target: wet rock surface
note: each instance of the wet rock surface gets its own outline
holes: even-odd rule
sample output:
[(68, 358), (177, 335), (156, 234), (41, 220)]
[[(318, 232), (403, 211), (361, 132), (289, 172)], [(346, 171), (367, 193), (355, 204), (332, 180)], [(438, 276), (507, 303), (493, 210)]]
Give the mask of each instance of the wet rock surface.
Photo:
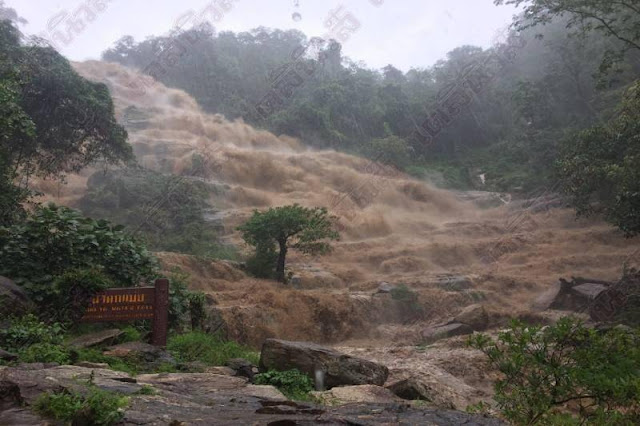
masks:
[(336, 387), (330, 390), (322, 392), (314, 392), (313, 396), (324, 405), (333, 406), (344, 405), (352, 403), (399, 403), (400, 399), (389, 390), (379, 386), (371, 385), (360, 385), (356, 386), (352, 386)]
[[(41, 392), (71, 390), (82, 392), (87, 389), (85, 383), (93, 371), (94, 383), (100, 388), (123, 392), (129, 387), (130, 406), (125, 410), (122, 425), (185, 425), (196, 424), (219, 425), (339, 425), (420, 424), (443, 425), (461, 424), (470, 425), (502, 425), (500, 421), (454, 411), (413, 408), (403, 403), (354, 403), (332, 408), (312, 404), (289, 401), (272, 386), (251, 386), (244, 378), (204, 373), (199, 374), (179, 373), (150, 374), (138, 376), (133, 384), (123, 380), (135, 380), (125, 374), (106, 370), (89, 369), (75, 366), (62, 366), (53, 368), (30, 370), (7, 367), (0, 371), (0, 425), (36, 425), (53, 424), (32, 413), (29, 408)], [(154, 395), (143, 395), (132, 391), (141, 389), (143, 384), (150, 386), (154, 389)]]
[(294, 342), (275, 339), (267, 339), (262, 348), (260, 362), (260, 370), (265, 371), (271, 369), (281, 371), (297, 369), (314, 378), (317, 370), (324, 372), (324, 383), (327, 388), (345, 385), (356, 385), (371, 384), (381, 386), (385, 383), (389, 373), (386, 366), (362, 359), (343, 354), (333, 349), (311, 343), (301, 342)]
[(69, 343), (70, 346), (77, 348), (87, 348), (104, 344), (113, 344), (120, 336), (124, 334), (123, 330), (117, 329), (109, 329), (94, 333), (83, 335), (73, 339)]
[(428, 344), (443, 339), (463, 335), (473, 334), (473, 329), (469, 325), (455, 322), (446, 324), (434, 326), (422, 330), (421, 335), (424, 344)]

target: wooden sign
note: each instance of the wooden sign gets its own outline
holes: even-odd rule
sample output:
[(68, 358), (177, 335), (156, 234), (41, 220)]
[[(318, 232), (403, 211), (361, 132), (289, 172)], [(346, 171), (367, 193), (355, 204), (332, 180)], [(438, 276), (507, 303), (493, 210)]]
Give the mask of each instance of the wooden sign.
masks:
[(131, 321), (148, 319), (153, 321), (152, 344), (159, 346), (166, 346), (168, 326), (168, 309), (169, 281), (165, 279), (157, 279), (154, 287), (114, 288), (105, 290), (92, 297), (80, 322), (110, 322)]

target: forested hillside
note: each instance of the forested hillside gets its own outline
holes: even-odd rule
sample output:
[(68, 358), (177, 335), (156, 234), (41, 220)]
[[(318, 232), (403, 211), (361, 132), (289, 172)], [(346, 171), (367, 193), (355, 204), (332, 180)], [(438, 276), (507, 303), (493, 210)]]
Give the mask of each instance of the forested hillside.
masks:
[[(528, 191), (550, 183), (554, 178), (557, 150), (564, 138), (573, 132), (605, 121), (614, 114), (624, 92), (640, 70), (640, 52), (628, 52), (623, 61), (612, 63), (611, 69), (601, 73), (602, 60), (606, 53), (621, 47), (623, 43), (597, 32), (571, 37), (566, 32), (567, 19), (555, 18), (550, 24), (526, 29), (519, 35), (517, 45), (493, 78), (481, 87), (472, 103), (450, 122), (430, 144), (414, 132), (450, 88), (460, 83), (469, 68), (500, 52), (514, 35), (499, 37), (493, 48), (485, 49), (474, 46), (461, 46), (429, 68), (401, 71), (391, 64), (380, 70), (369, 69), (356, 58), (344, 57), (339, 44), (315, 38), (310, 39), (300, 32), (260, 28), (244, 33), (218, 32), (209, 24), (136, 43), (131, 37), (123, 37), (118, 44), (103, 54), (104, 60), (117, 62), (144, 70), (167, 85), (185, 90), (194, 96), (207, 112), (220, 113), (231, 119), (240, 118), (251, 124), (277, 133), (295, 136), (308, 145), (378, 157), (418, 177), (427, 177), (443, 186), (458, 188), (474, 187), (504, 191)], [(272, 114), (257, 114), (256, 106), (269, 93), (281, 70), (296, 60), (310, 73)], [(320, 53), (316, 57), (300, 53), (306, 47)], [(485, 185), (476, 177), (484, 173)]]

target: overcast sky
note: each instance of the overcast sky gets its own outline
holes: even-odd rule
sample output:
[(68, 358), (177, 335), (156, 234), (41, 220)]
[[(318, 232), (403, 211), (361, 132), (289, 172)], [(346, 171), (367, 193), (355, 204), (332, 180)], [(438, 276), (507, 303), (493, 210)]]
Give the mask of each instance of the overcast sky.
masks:
[[(496, 7), (491, 0), (298, 0), (299, 8), (294, 7), (295, 0), (232, 0), (232, 9), (218, 22), (212, 22), (218, 30), (242, 31), (261, 26), (284, 29), (298, 29), (310, 36), (323, 36), (327, 31), (323, 24), (331, 11), (341, 5), (356, 18), (361, 25), (344, 44), (345, 55), (378, 69), (390, 63), (405, 71), (413, 67), (426, 67), (444, 57), (447, 52), (460, 45), (469, 44), (488, 47), (496, 32), (510, 23), (515, 10), (504, 6)], [(123, 35), (131, 35), (137, 40), (168, 32), (180, 16), (192, 9), (198, 15), (212, 0), (104, 0), (106, 8), (60, 51), (71, 60), (99, 59), (101, 53)], [(14, 8), (29, 23), (21, 27), (26, 34), (39, 34), (47, 31), (47, 25), (63, 12), (73, 13), (84, 3), (90, 4), (93, 0), (5, 0), (6, 5)], [(297, 10), (303, 18), (296, 22), (291, 16)]]

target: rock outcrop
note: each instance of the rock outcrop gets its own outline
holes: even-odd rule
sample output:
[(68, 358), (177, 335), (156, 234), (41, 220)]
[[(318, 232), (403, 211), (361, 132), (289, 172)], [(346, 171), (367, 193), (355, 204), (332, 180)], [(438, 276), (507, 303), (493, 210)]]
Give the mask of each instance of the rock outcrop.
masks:
[(25, 291), (11, 280), (0, 275), (0, 313), (5, 316), (16, 315), (21, 315), (27, 312), (31, 306), (31, 302)]
[(389, 390), (379, 386), (371, 385), (359, 385), (353, 386), (336, 387), (324, 392), (313, 392), (312, 395), (320, 402), (324, 405), (331, 406), (335, 406), (356, 403), (380, 403), (384, 404), (395, 403), (399, 403), (400, 399)]
[(117, 329), (107, 329), (94, 333), (83, 335), (75, 338), (70, 341), (69, 344), (71, 347), (80, 348), (87, 348), (99, 345), (106, 344), (111, 344), (115, 343), (120, 336), (124, 334), (123, 330)]
[(606, 290), (612, 284), (603, 281), (580, 278), (573, 278), (572, 281), (561, 280), (541, 295), (534, 301), (533, 308), (537, 310), (545, 310), (549, 309), (579, 312), (587, 312), (599, 294)]
[(282, 371), (297, 369), (305, 373), (314, 380), (318, 370), (322, 372), (324, 384), (329, 389), (337, 386), (369, 384), (383, 386), (389, 374), (387, 367), (373, 362), (343, 354), (335, 350), (311, 343), (286, 341), (275, 339), (267, 339), (263, 345), (260, 360), (260, 371), (272, 370)]
[(488, 327), (489, 323), (489, 315), (484, 306), (479, 304), (474, 304), (476, 305), (471, 305), (465, 308), (454, 318), (453, 322), (467, 325), (475, 331), (483, 331)]
[(429, 327), (421, 331), (421, 339), (424, 344), (429, 344), (441, 339), (457, 336), (471, 334), (473, 333), (473, 328), (466, 324), (455, 322), (450, 322), (450, 323)]
[[(501, 421), (450, 410), (418, 409), (395, 403), (355, 403), (333, 408), (289, 401), (273, 387), (251, 385), (243, 378), (212, 374), (186, 374), (170, 373), (142, 375), (134, 379), (125, 374), (106, 370), (64, 366), (45, 369), (31, 364), (28, 369), (0, 367), (0, 424), (33, 426), (51, 423), (32, 413), (29, 408), (41, 393), (49, 391), (84, 390), (91, 376), (95, 385), (101, 388), (129, 395), (129, 405), (124, 412), (124, 419), (120, 424), (125, 426), (206, 424), (217, 425), (333, 425), (356, 424), (363, 426), (385, 424), (415, 424), (446, 425), (459, 424), (485, 426), (504, 425)], [(139, 393), (143, 385), (151, 386), (154, 391), (152, 395)]]

